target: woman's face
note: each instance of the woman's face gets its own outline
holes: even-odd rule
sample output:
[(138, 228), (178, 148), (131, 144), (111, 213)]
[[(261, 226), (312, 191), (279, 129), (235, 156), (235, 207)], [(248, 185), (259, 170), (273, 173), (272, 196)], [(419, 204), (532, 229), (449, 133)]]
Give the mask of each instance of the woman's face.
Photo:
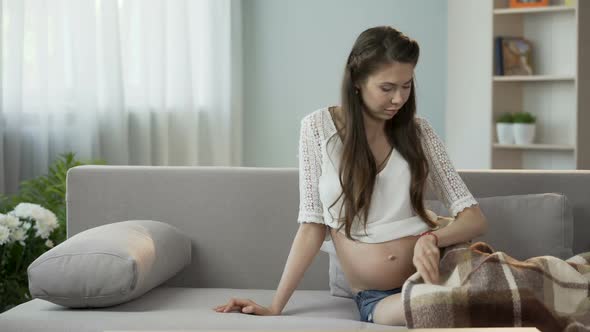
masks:
[(409, 63), (394, 62), (389, 64), (381, 66), (377, 71), (368, 77), (364, 84), (360, 86), (361, 93), (365, 108), (364, 111), (366, 115), (375, 120), (384, 121), (391, 119), (398, 112), (408, 99), (411, 91), (411, 84), (414, 74), (414, 65)]

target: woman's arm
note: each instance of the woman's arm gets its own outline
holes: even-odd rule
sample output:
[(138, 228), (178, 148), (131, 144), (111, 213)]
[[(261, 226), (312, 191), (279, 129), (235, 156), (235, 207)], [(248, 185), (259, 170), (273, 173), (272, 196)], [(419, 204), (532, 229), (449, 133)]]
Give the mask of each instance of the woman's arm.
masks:
[(327, 229), (323, 221), (323, 207), (319, 197), (319, 179), (321, 175), (321, 141), (322, 133), (320, 129), (321, 119), (321, 114), (315, 112), (302, 119), (300, 129), (299, 148), (298, 153), (299, 165), (300, 207), (297, 220), (300, 224), (288, 256), (282, 276), (270, 307), (271, 313), (280, 314), (319, 250), (325, 238)]
[(417, 270), (427, 283), (431, 283), (438, 284), (439, 278), (439, 272), (440, 252), (439, 247), (445, 247), (454, 244), (470, 240), (485, 233), (487, 229), (487, 222), (478, 205), (474, 205), (458, 213), (455, 220), (447, 226), (438, 230), (431, 232), (434, 236), (430, 235), (419, 237), (415, 245), (414, 250), (413, 262)]
[(454, 244), (470, 240), (485, 233), (487, 229), (487, 222), (478, 205), (474, 205), (458, 213), (455, 220), (447, 226), (430, 233), (435, 235), (420, 236), (415, 244), (414, 251), (413, 262), (417, 270), (423, 278), (426, 283), (431, 283), (438, 284), (439, 280), (439, 272), (440, 252), (439, 247), (445, 247)]
[(455, 219), (452, 223), (431, 233), (435, 236), (422, 236), (417, 240), (414, 250), (413, 262), (420, 274), (427, 283), (438, 283), (438, 269), (440, 254), (439, 247), (444, 247), (454, 244), (467, 241), (485, 233), (487, 229), (487, 222), (476, 201), (454, 167), (446, 151), (444, 144), (430, 125), (425, 119), (419, 118), (417, 123), (420, 129), (422, 146), (429, 166), (429, 181), (434, 191)]
[(294, 291), (311, 263), (318, 252), (324, 240), (326, 231), (326, 225), (315, 223), (304, 223), (300, 225), (294, 240), (288, 257), (285, 266), (282, 276), (270, 307), (271, 312), (278, 315), (282, 312), (286, 304)]
[(462, 242), (465, 242), (482, 235), (487, 231), (488, 224), (486, 219), (478, 205), (474, 205), (459, 212), (454, 221), (452, 222), (446, 227), (437, 230), (432, 232), (438, 237), (438, 247), (445, 247)]
[(487, 229), (487, 223), (483, 214), (476, 201), (454, 167), (447, 153), (444, 144), (430, 125), (425, 119), (419, 118), (417, 123), (420, 129), (422, 146), (429, 166), (429, 176), (428, 180), (432, 184), (432, 188), (440, 200), (449, 210), (455, 221), (446, 227), (435, 231), (434, 233), (438, 238), (438, 247), (444, 247), (461, 242), (464, 242), (483, 234)]
[(269, 307), (262, 306), (249, 299), (231, 298), (227, 304), (221, 305), (213, 309), (218, 312), (225, 312), (238, 311), (243, 313), (259, 315), (280, 315), (291, 296), (311, 263), (318, 252), (325, 237), (326, 225), (317, 223), (301, 223), (295, 237), (281, 278), (276, 292), (273, 298), (272, 303)]
[(300, 196), (300, 207), (297, 221), (301, 224), (296, 234), (277, 289), (270, 307), (263, 307), (248, 299), (240, 299), (232, 298), (228, 304), (218, 306), (214, 309), (219, 312), (227, 312), (237, 310), (244, 313), (262, 315), (279, 315), (282, 311), (311, 263), (318, 252), (325, 238), (327, 229), (323, 221), (323, 207), (319, 198), (318, 184), (321, 173), (321, 145), (320, 140), (322, 135), (319, 129), (321, 121), (320, 113), (315, 112), (305, 117), (301, 122), (299, 146), (299, 174)]

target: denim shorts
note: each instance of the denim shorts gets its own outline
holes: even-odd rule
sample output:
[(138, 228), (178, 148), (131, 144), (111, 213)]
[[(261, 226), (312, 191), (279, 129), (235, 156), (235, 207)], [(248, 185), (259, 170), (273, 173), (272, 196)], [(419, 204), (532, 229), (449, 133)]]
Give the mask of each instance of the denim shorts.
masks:
[(353, 298), (357, 306), (360, 313), (360, 321), (366, 322), (373, 323), (373, 315), (374, 309), (377, 303), (381, 300), (391, 295), (399, 293), (402, 291), (402, 287), (384, 291), (378, 290), (368, 290), (362, 291), (357, 293)]

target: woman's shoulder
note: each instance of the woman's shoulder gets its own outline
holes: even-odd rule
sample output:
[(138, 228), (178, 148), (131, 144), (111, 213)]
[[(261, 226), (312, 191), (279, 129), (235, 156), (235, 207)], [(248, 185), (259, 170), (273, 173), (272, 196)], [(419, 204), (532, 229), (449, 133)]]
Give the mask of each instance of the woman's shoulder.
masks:
[(419, 127), (430, 126), (430, 124), (427, 119), (421, 116), (415, 116), (414, 119), (415, 122)]
[(319, 134), (319, 137), (323, 139), (332, 135), (335, 131), (333, 123), (331, 118), (330, 111), (331, 106), (327, 106), (316, 110), (310, 113), (305, 115), (301, 120), (301, 128), (306, 131), (310, 133)]
[(415, 123), (419, 130), (422, 135), (430, 135), (434, 133), (436, 133), (435, 132), (429, 121), (425, 118), (420, 116), (415, 116), (414, 119)]
[(305, 115), (301, 120), (302, 123), (321, 123), (322, 120), (326, 113), (330, 112), (329, 111), (330, 106), (326, 106), (315, 110), (312, 112)]

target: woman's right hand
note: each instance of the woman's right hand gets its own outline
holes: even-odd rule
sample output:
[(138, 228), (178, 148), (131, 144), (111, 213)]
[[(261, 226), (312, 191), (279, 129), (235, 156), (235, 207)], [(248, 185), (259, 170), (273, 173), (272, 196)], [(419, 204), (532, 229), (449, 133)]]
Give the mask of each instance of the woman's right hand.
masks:
[(280, 315), (281, 314), (270, 308), (264, 307), (257, 304), (253, 301), (249, 299), (232, 298), (227, 304), (221, 305), (214, 308), (215, 311), (225, 313), (236, 311), (247, 314), (259, 315), (264, 316)]

